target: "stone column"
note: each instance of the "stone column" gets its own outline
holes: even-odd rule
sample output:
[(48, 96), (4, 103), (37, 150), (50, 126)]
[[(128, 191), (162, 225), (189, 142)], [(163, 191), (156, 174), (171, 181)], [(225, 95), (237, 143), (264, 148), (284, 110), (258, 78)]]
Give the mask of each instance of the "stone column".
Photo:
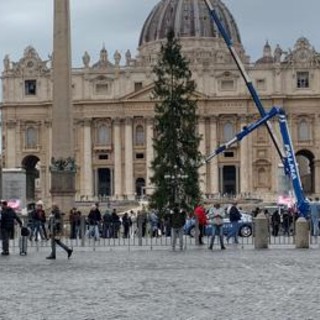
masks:
[[(199, 117), (199, 134), (202, 138), (200, 142), (199, 150), (202, 155), (205, 156), (206, 154), (206, 137), (205, 118), (201, 117), (200, 119)], [(200, 189), (203, 194), (205, 194), (207, 193), (207, 189), (206, 187), (207, 183), (206, 179), (207, 179), (206, 171), (207, 167), (204, 165), (199, 168), (199, 175), (200, 185)]]
[[(219, 182), (218, 161), (218, 157), (214, 157), (210, 162), (210, 192), (211, 194), (215, 194), (219, 193)], [(217, 119), (215, 116), (211, 116), (210, 121), (210, 152), (212, 152), (218, 147), (217, 130)]]
[(115, 190), (114, 194), (116, 199), (118, 199), (122, 197), (122, 167), (121, 146), (121, 123), (119, 118), (114, 119), (114, 182), (115, 186), (114, 190)]
[(319, 196), (320, 194), (320, 160), (315, 160), (314, 163), (314, 184), (315, 194)]
[(58, 205), (62, 211), (67, 212), (74, 206), (75, 188), (75, 166), (73, 130), (73, 118), (72, 97), (71, 54), (70, 17), (70, 9), (69, 0), (54, 0), (54, 25), (53, 54), (53, 97), (52, 120), (52, 156), (54, 160), (51, 165), (51, 189), (52, 201)]
[(6, 168), (14, 168), (17, 166), (16, 161), (16, 122), (14, 121), (8, 121), (7, 124), (7, 151)]
[[(248, 160), (248, 137), (246, 137), (241, 141), (240, 146), (240, 193), (247, 193), (249, 190), (248, 186), (249, 176), (248, 168), (251, 163)], [(243, 127), (247, 126), (247, 120), (246, 116), (242, 116), (240, 119), (241, 127), (241, 131)]]
[(126, 118), (125, 129), (125, 179), (126, 195), (128, 199), (132, 200), (134, 199), (133, 182), (133, 142), (132, 144), (133, 137), (132, 120), (131, 116)]
[(153, 121), (152, 117), (147, 119), (146, 136), (146, 167), (147, 165), (146, 172), (146, 185), (147, 189), (146, 190), (146, 194), (152, 194), (152, 185), (149, 179), (153, 176), (153, 172), (151, 168), (151, 163), (154, 159), (153, 139), (154, 135), (153, 128)]
[(86, 119), (83, 123), (83, 164), (81, 172), (82, 177), (81, 186), (81, 195), (83, 195), (89, 198), (90, 200), (93, 196), (93, 179), (92, 156), (92, 150), (91, 127), (91, 119)]

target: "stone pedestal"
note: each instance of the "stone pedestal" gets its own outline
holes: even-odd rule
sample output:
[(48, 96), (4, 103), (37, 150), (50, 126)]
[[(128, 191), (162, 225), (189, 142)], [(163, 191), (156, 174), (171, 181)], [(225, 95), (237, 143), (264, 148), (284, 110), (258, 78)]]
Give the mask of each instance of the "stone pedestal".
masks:
[(264, 214), (260, 213), (254, 220), (255, 224), (255, 230), (254, 245), (255, 249), (268, 249), (269, 234), (268, 227), (268, 220)]
[(62, 212), (66, 214), (69, 212), (74, 205), (74, 192), (75, 176), (75, 172), (70, 172), (62, 171), (60, 172), (51, 172), (51, 190), (50, 190), (52, 197), (52, 201), (59, 206)]
[(301, 217), (296, 221), (296, 229), (295, 244), (297, 249), (308, 249), (309, 247), (309, 224), (307, 220), (305, 218)]

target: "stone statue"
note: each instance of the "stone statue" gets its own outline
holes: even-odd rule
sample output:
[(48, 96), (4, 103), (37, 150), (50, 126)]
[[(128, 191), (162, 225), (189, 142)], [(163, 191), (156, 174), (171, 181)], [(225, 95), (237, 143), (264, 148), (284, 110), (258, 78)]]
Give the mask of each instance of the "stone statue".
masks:
[(86, 69), (87, 67), (88, 69), (90, 62), (90, 58), (91, 60), (90, 56), (86, 50), (82, 58), (83, 63)]
[(283, 51), (280, 47), (278, 43), (276, 49), (275, 47), (274, 56), (274, 60), (276, 63), (280, 63), (281, 61), (281, 57), (283, 53)]
[(10, 68), (10, 59), (8, 54), (6, 54), (3, 61), (4, 67), (4, 71), (8, 71)]
[(115, 53), (114, 52), (114, 56), (115, 64), (118, 66), (120, 63), (121, 59), (121, 55), (117, 49)]
[(131, 51), (128, 49), (125, 55), (126, 59), (126, 65), (128, 66), (130, 63), (132, 56), (131, 55)]
[(73, 158), (69, 157), (65, 159), (61, 158), (55, 159), (53, 156), (51, 159), (51, 164), (50, 168), (51, 172), (61, 172), (65, 171), (70, 172), (76, 172), (77, 167), (76, 169), (75, 161)]

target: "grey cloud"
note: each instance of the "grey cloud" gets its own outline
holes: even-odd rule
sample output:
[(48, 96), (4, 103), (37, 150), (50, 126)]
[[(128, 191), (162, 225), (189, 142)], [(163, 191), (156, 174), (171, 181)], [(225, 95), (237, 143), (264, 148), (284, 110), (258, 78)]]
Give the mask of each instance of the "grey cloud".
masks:
[[(320, 48), (320, 40), (318, 36), (320, 4), (320, 0), (310, 0), (303, 2), (295, 0), (224, 0), (237, 22), (246, 51), (255, 60), (261, 56), (264, 43), (268, 39), (273, 47), (278, 43), (285, 49), (292, 47), (297, 39), (301, 36), (306, 36), (319, 52)], [(153, 7), (160, 0), (71, 0), (72, 18), (72, 44), (74, 66), (81, 65), (81, 57), (85, 49), (89, 51), (94, 61), (97, 57), (104, 42), (111, 57), (116, 49), (123, 53), (129, 48), (133, 53), (137, 49), (140, 31), (144, 21)], [(12, 60), (18, 60), (21, 56), (25, 47), (30, 44), (34, 46), (44, 59), (52, 50), (52, 22), (53, 0), (29, 0), (25, 1), (19, 0), (0, 0), (0, 60), (6, 53), (10, 54)]]

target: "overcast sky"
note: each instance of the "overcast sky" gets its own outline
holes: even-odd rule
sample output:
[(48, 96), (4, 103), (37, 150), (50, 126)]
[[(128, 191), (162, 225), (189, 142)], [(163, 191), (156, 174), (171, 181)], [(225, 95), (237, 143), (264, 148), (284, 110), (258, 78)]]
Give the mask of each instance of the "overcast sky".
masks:
[[(246, 51), (254, 61), (261, 56), (262, 48), (267, 39), (274, 48), (277, 43), (284, 49), (292, 48), (296, 40), (302, 36), (306, 36), (319, 52), (320, 50), (319, 24), (320, 0), (224, 0), (237, 22)], [(117, 48), (123, 55), (128, 48), (134, 53), (138, 44), (139, 35), (144, 21), (153, 7), (160, 0), (71, 0), (72, 20), (72, 39), (73, 63), (75, 67), (81, 65), (81, 58), (85, 50), (89, 52), (93, 62), (97, 60), (101, 48), (104, 43), (111, 57)], [(2, 60), (5, 54), (9, 54), (12, 60), (16, 61), (22, 56), (24, 48), (30, 44), (35, 47), (44, 60), (52, 50), (52, 24), (53, 0), (0, 0), (0, 69), (3, 69)]]

